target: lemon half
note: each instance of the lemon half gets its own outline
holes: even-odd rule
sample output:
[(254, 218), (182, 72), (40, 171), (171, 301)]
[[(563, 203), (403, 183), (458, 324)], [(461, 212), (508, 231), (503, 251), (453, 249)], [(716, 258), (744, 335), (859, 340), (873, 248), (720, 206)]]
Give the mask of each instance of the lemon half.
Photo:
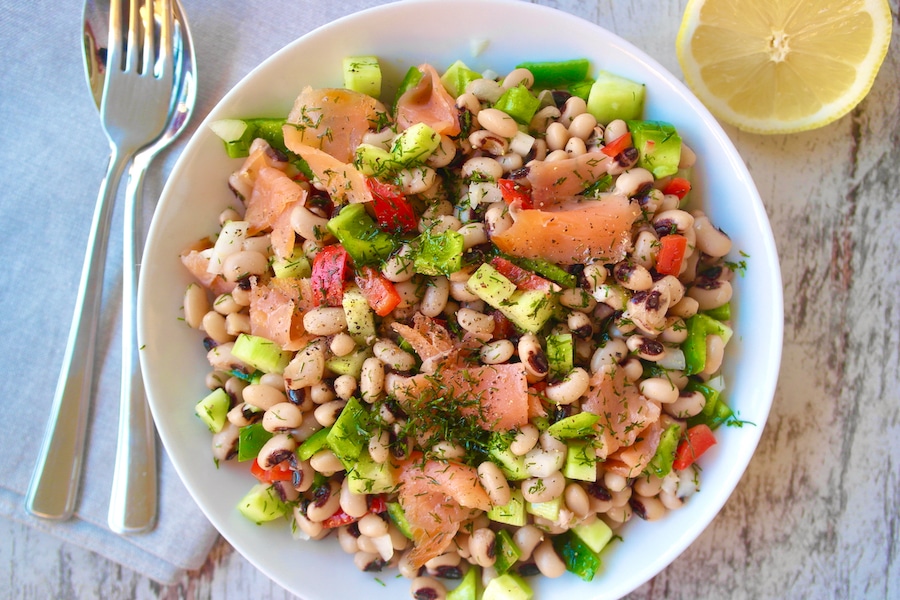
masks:
[(886, 55), (891, 37), (892, 17), (887, 0), (688, 0), (677, 40), (677, 55), (688, 85), (711, 112), (721, 119), (745, 131), (770, 134), (803, 131), (823, 126), (843, 116), (859, 103), (867, 94)]

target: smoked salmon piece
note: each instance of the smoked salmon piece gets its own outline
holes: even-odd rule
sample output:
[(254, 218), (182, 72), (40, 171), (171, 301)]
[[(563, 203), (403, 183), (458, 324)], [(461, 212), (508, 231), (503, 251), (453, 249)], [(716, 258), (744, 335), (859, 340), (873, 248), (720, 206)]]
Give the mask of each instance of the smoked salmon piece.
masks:
[(567, 159), (552, 161), (535, 161), (530, 164), (526, 178), (530, 184), (533, 207), (541, 209), (556, 205), (583, 194), (585, 190), (608, 172), (612, 159), (598, 151)]
[(590, 260), (599, 260), (603, 262), (618, 262), (624, 258), (631, 239), (631, 227), (641, 213), (639, 206), (623, 196), (610, 195), (598, 200), (569, 201), (545, 210), (534, 209), (510, 210), (514, 220), (513, 226), (490, 237), (493, 242), (503, 253), (529, 259), (542, 259), (565, 265), (584, 263)]
[(409, 557), (410, 562), (417, 568), (444, 552), (452, 542), (462, 522), (472, 518), (480, 511), (488, 511), (491, 506), (490, 499), (481, 484), (475, 468), (453, 461), (428, 460), (423, 464), (419, 461), (409, 461), (401, 467), (399, 478), (400, 483), (398, 498), (410, 527), (414, 545)]
[(336, 204), (347, 203), (359, 203), (372, 201), (372, 195), (366, 183), (365, 175), (351, 164), (343, 162), (323, 150), (302, 143), (296, 130), (288, 125), (284, 125), (284, 138), (287, 148), (299, 155), (304, 159), (317, 179), (322, 185)]
[(623, 369), (615, 365), (606, 365), (591, 377), (589, 390), (582, 401), (581, 407), (583, 411), (595, 414), (600, 417), (595, 427), (599, 444), (596, 450), (598, 458), (605, 459), (621, 448), (632, 446), (646, 429), (658, 421), (661, 413), (660, 405), (643, 397), (635, 385), (626, 379)]
[[(286, 139), (288, 130), (292, 130), (297, 143), (323, 150), (338, 160), (345, 163), (352, 161), (357, 147), (368, 130), (376, 126), (379, 121), (379, 104), (377, 100), (365, 94), (346, 89), (317, 89), (307, 86), (296, 99), (284, 129)], [(288, 149), (294, 150), (288, 143)]]
[(208, 272), (210, 257), (203, 251), (210, 250), (212, 246), (208, 239), (204, 239), (184, 250), (180, 256), (181, 262), (200, 284), (217, 295), (229, 293), (234, 289), (236, 283), (226, 281), (222, 275)]
[(397, 101), (396, 112), (396, 121), (399, 128), (403, 130), (417, 123), (424, 123), (428, 125), (439, 134), (450, 136), (459, 135), (460, 129), (456, 100), (445, 89), (436, 70), (431, 65), (424, 64), (417, 66), (423, 75), (418, 84), (404, 92)]
[(303, 347), (311, 336), (307, 335), (303, 326), (303, 315), (312, 308), (310, 301), (311, 291), (309, 279), (286, 279), (272, 278), (266, 283), (259, 283), (253, 280), (251, 291), (249, 312), (251, 333), (271, 340), (285, 350), (297, 351)]
[(288, 258), (294, 249), (295, 233), (290, 222), (290, 213), (293, 207), (304, 205), (308, 194), (307, 189), (276, 168), (264, 167), (259, 170), (255, 184), (247, 202), (245, 218), (250, 224), (248, 233), (252, 235), (271, 229), (270, 241), (275, 255), (279, 258)]
[(474, 418), (480, 427), (488, 431), (507, 431), (523, 427), (528, 421), (530, 403), (525, 369), (523, 363), (513, 363), (485, 366), (445, 366), (432, 375), (420, 374), (412, 376), (394, 394), (405, 409), (415, 410), (415, 405), (423, 400), (431, 401), (440, 396), (459, 403), (458, 410), (461, 415)]
[(663, 430), (657, 420), (641, 431), (639, 437), (633, 445), (621, 448), (608, 456), (603, 466), (605, 470), (629, 478), (637, 477), (646, 469), (656, 452)]

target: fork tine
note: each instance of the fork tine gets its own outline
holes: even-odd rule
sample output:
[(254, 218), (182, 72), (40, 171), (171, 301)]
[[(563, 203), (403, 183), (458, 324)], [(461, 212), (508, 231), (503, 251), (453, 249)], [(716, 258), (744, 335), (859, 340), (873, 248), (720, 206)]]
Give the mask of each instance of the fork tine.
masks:
[(160, 76), (166, 76), (170, 73), (174, 73), (174, 9), (172, 4), (172, 0), (161, 0), (162, 7), (161, 24), (159, 40), (159, 52)]
[(120, 0), (112, 0), (110, 7), (110, 24), (109, 22), (107, 69), (121, 70), (123, 67), (123, 34), (125, 30), (123, 20), (122, 4)]
[(141, 73), (145, 75), (153, 75), (157, 53), (156, 48), (156, 22), (154, 0), (147, 0), (143, 7), (144, 9), (141, 15), (143, 34), (143, 46), (142, 50), (143, 64)]
[(138, 0), (130, 0), (129, 5), (128, 28), (125, 58), (125, 66), (124, 70), (130, 72), (138, 72), (140, 53), (140, 46), (138, 42), (139, 38), (140, 16)]

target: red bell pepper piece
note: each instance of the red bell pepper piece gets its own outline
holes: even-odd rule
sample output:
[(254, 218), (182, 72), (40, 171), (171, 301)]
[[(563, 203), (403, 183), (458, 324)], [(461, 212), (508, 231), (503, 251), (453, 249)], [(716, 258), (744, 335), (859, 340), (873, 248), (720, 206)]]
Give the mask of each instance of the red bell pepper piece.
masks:
[(687, 246), (687, 238), (679, 234), (672, 234), (661, 237), (660, 241), (660, 248), (657, 257), (656, 271), (663, 275), (673, 275), (677, 277), (679, 275)]
[(716, 444), (716, 440), (710, 428), (705, 424), (699, 424), (688, 429), (686, 433), (686, 438), (678, 446), (673, 464), (673, 469), (678, 470), (682, 470), (687, 468), (703, 455), (709, 448)]
[(365, 181), (373, 199), (371, 205), (375, 218), (380, 227), (387, 231), (398, 233), (404, 233), (416, 231), (418, 226), (418, 218), (414, 208), (407, 198), (392, 185), (382, 182), (372, 177), (368, 177)]
[(254, 459), (251, 466), (251, 473), (256, 479), (262, 483), (271, 483), (277, 481), (291, 481), (293, 476), (293, 471), (291, 471), (288, 461), (284, 461), (267, 470), (262, 468), (259, 464), (257, 460)]
[(323, 305), (334, 307), (342, 307), (344, 284), (350, 274), (351, 269), (349, 256), (345, 249), (339, 244), (333, 244), (324, 247), (318, 252), (313, 260), (311, 277), (312, 299), (315, 306)]
[[(340, 527), (358, 521), (360, 517), (354, 517), (348, 514), (342, 509), (339, 508), (334, 514), (323, 521), (322, 525), (325, 529)], [(379, 514), (384, 513), (387, 509), (386, 501), (382, 495), (371, 496), (367, 497), (368, 513)]]
[(553, 288), (553, 284), (548, 280), (526, 269), (522, 268), (508, 260), (499, 256), (493, 258), (491, 261), (492, 266), (502, 275), (515, 284), (518, 289), (525, 290), (549, 290)]
[(493, 339), (509, 339), (516, 333), (515, 328), (511, 320), (498, 310), (494, 310), (492, 314), (494, 322), (494, 328), (492, 332)]
[(401, 298), (393, 283), (382, 275), (380, 271), (371, 266), (363, 266), (357, 270), (355, 278), (356, 283), (366, 298), (370, 306), (376, 314), (382, 317), (387, 316), (400, 303)]
[(680, 200), (683, 199), (692, 188), (691, 183), (686, 179), (679, 177), (674, 177), (664, 186), (662, 190), (664, 194), (669, 194), (676, 195)]
[(499, 179), (497, 182), (504, 200), (508, 205), (518, 201), (523, 209), (533, 209), (533, 200), (529, 189), (515, 181), (510, 179)]
[(632, 145), (632, 136), (631, 132), (627, 132), (606, 145), (601, 150), (602, 153), (613, 158)]

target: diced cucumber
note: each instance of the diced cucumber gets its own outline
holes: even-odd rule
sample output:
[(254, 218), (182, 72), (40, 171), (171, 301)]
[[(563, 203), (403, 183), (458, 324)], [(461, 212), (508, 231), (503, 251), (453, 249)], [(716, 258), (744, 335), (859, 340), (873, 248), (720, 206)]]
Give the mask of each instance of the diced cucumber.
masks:
[(327, 445), (337, 457), (348, 471), (355, 465), (368, 441), (369, 412), (355, 397), (351, 397), (332, 426), (326, 438)]
[(343, 58), (343, 75), (345, 88), (368, 95), (376, 99), (380, 97), (382, 84), (382, 74), (378, 58), (374, 56), (356, 56)]
[(526, 581), (520, 576), (510, 573), (506, 573), (491, 580), (486, 586), (482, 596), (482, 600), (531, 600), (533, 597), (533, 591)]
[(400, 502), (387, 502), (387, 511), (389, 516), (402, 534), (412, 541), (413, 537), (411, 527)]
[(498, 100), (494, 103), (493, 107), (502, 111), (510, 116), (518, 123), (524, 125), (528, 125), (536, 112), (540, 107), (541, 103), (540, 99), (536, 96), (527, 88), (523, 85), (520, 85), (506, 89)]
[(585, 581), (592, 581), (601, 565), (600, 559), (597, 553), (590, 548), (582, 539), (570, 530), (554, 538), (553, 543), (554, 548), (566, 565), (566, 569)]
[(557, 305), (552, 292), (543, 290), (518, 290), (498, 307), (500, 311), (518, 327), (526, 332), (535, 333), (539, 332), (555, 312)]
[(494, 566), (498, 573), (502, 574), (507, 572), (518, 560), (521, 556), (521, 551), (508, 531), (501, 529), (496, 533), (495, 542), (495, 552), (496, 560)]
[(265, 373), (274, 373), (281, 374), (291, 359), (291, 354), (281, 349), (275, 342), (262, 337), (249, 334), (241, 333), (236, 339), (232, 348), (231, 352), (234, 357), (246, 364)]
[(356, 157), (353, 165), (364, 174), (378, 177), (388, 175), (400, 168), (391, 152), (381, 147), (366, 143), (360, 143), (356, 149)]
[(466, 288), (486, 303), (494, 308), (500, 308), (505, 301), (509, 299), (516, 290), (516, 285), (503, 275), (494, 267), (488, 263), (484, 263), (467, 279)]
[(347, 473), (349, 491), (356, 494), (376, 494), (393, 492), (397, 484), (394, 472), (389, 462), (379, 463), (372, 459), (367, 450), (363, 448), (355, 463)]
[(376, 337), (374, 313), (362, 292), (358, 287), (352, 286), (344, 290), (342, 304), (347, 324), (347, 332), (359, 345), (366, 346)]
[(480, 570), (478, 567), (473, 565), (468, 569), (457, 587), (451, 590), (447, 593), (446, 600), (478, 600), (478, 593)]
[(526, 512), (533, 515), (545, 518), (551, 521), (555, 521), (559, 518), (560, 508), (561, 510), (562, 497), (560, 496), (552, 500), (544, 502), (525, 502), (525, 508)]
[(598, 518), (589, 523), (574, 526), (572, 530), (593, 551), (599, 553), (612, 539), (614, 534), (610, 527), (601, 519)]
[(430, 126), (424, 123), (416, 123), (399, 134), (395, 140), (390, 152), (391, 157), (398, 163), (405, 166), (422, 163), (440, 146), (441, 138)]
[(572, 440), (567, 444), (568, 448), (562, 474), (569, 479), (591, 482), (595, 482), (597, 474), (596, 464), (597, 460), (595, 450), (589, 441), (577, 440)]
[(363, 362), (373, 354), (371, 348), (366, 347), (359, 349), (344, 356), (333, 356), (327, 359), (325, 365), (327, 369), (335, 375), (348, 375), (352, 376), (358, 380), (361, 373)]
[(452, 97), (457, 98), (465, 92), (467, 86), (469, 82), (482, 78), (481, 74), (468, 68), (461, 60), (456, 60), (445, 72), (441, 77), (441, 82)]
[(288, 512), (288, 507), (279, 497), (277, 493), (273, 490), (271, 485), (259, 483), (253, 486), (249, 491), (239, 502), (237, 506), (240, 513), (250, 520), (258, 524), (282, 517)]
[(286, 279), (291, 278), (308, 278), (311, 274), (311, 266), (309, 260), (303, 252), (302, 247), (295, 247), (290, 257), (273, 260), (272, 265), (274, 272), (276, 278)]
[(298, 459), (302, 461), (308, 460), (315, 454), (327, 446), (327, 437), (331, 429), (330, 426), (317, 431), (301, 443), (296, 452)]
[(239, 430), (238, 449), (238, 453), (237, 457), (239, 462), (255, 459), (258, 455), (261, 448), (273, 435), (273, 434), (265, 430), (262, 423), (254, 423), (243, 427)]
[(464, 246), (464, 237), (456, 231), (447, 231), (436, 234), (427, 232), (418, 238), (418, 244), (413, 263), (413, 268), (416, 273), (433, 276), (442, 275), (450, 275), (462, 269), (462, 257)]
[(614, 119), (632, 120), (641, 118), (643, 112), (645, 92), (645, 85), (605, 71), (600, 71), (591, 87), (587, 102), (587, 110), (602, 124), (607, 124)]
[(526, 469), (524, 457), (515, 455), (509, 448), (509, 441), (504, 436), (494, 435), (491, 439), (489, 449), (489, 453), (492, 459), (497, 462), (503, 472), (510, 481), (520, 481), (528, 478), (529, 476)]
[(632, 135), (632, 143), (639, 153), (638, 166), (648, 170), (658, 179), (672, 175), (678, 172), (678, 166), (680, 161), (682, 141), (673, 125), (659, 121), (627, 121), (628, 127)]
[(224, 143), (227, 155), (231, 158), (242, 158), (248, 156), (253, 141), (258, 138), (262, 138), (274, 148), (286, 154), (293, 161), (303, 162), (299, 157), (287, 149), (283, 137), (284, 118), (255, 118), (251, 119), (224, 119), (211, 122), (209, 127)]
[(493, 507), (486, 513), (489, 519), (496, 522), (518, 527), (524, 526), (526, 522), (525, 507), (525, 502), (522, 493), (519, 489), (513, 489), (511, 493), (511, 499), (506, 505)]
[(562, 379), (571, 372), (574, 367), (574, 336), (570, 333), (552, 333), (546, 337), (546, 351), (549, 367), (549, 373), (552, 379)]
[(582, 412), (562, 419), (550, 425), (547, 431), (556, 438), (564, 439), (577, 438), (595, 435), (594, 424), (601, 418), (597, 415), (589, 412)]
[(195, 412), (200, 419), (205, 423), (211, 432), (216, 433), (220, 432), (224, 426), (227, 418), (227, 414), (230, 407), (230, 398), (223, 388), (217, 388), (210, 393), (195, 405)]

